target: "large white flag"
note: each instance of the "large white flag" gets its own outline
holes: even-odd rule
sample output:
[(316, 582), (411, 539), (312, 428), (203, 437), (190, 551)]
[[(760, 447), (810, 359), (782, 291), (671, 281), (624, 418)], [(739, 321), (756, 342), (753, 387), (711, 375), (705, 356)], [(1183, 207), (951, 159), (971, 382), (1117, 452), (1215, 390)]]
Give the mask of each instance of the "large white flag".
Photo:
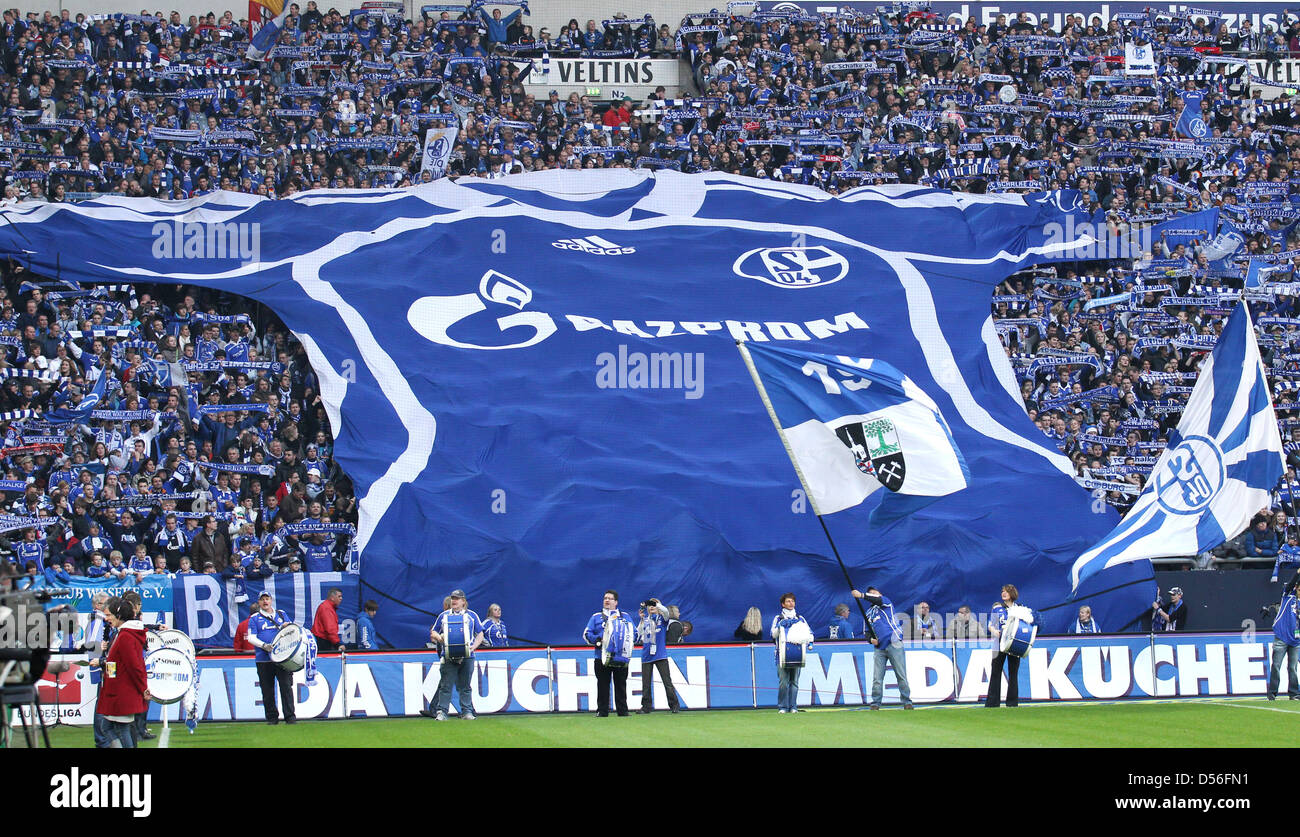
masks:
[(740, 348), (817, 514), (828, 514), (857, 505), (882, 486), (903, 495), (942, 496), (968, 487), (969, 471), (935, 402), (899, 370), (884, 361), (827, 355), (741, 342)]
[(427, 133), (424, 146), (421, 173), (431, 172), (434, 180), (440, 179), (446, 175), (453, 147), (458, 134), (458, 127), (431, 127)]
[(1125, 42), (1125, 76), (1156, 76), (1156, 69), (1153, 45), (1149, 43), (1139, 44), (1133, 41)]
[(1196, 555), (1242, 533), (1256, 513), (1270, 505), (1270, 493), (1285, 470), (1282, 443), (1248, 308), (1240, 302), (1201, 371), (1180, 422), (1133, 508), (1108, 536), (1077, 559), (1071, 572), (1074, 586), (1110, 566), (1146, 558)]

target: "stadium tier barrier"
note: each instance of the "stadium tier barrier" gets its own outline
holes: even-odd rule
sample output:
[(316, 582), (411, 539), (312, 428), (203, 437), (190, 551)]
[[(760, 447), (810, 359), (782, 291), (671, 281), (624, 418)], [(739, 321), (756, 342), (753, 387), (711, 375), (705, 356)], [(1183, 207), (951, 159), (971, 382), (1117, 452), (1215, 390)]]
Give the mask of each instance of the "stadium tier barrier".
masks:
[[(1170, 699), (1200, 697), (1250, 697), (1265, 694), (1272, 633), (1051, 636), (1037, 640), (1019, 669), (1021, 701)], [(416, 716), (435, 695), (439, 681), (439, 657), (434, 651), (379, 651), (320, 655), (315, 683), (307, 685), (303, 670), (293, 674), (299, 719)], [(477, 654), (472, 684), (476, 714), (589, 711), (594, 705), (596, 682), (591, 648), (552, 647), (524, 649), (481, 649)], [(677, 646), (670, 651), (673, 680), (685, 709), (775, 708), (777, 677), (771, 644)], [(987, 641), (905, 641), (907, 670), (913, 701), (919, 704), (972, 704), (985, 699), (993, 650)], [(800, 679), (800, 706), (861, 706), (870, 701), (875, 649), (864, 641), (816, 642)], [(197, 707), (199, 721), (262, 720), (261, 694), (252, 655), (198, 657)], [(85, 667), (49, 676), (39, 684), (44, 713), (51, 719), (56, 711), (65, 723), (90, 724), (96, 690)], [(631, 662), (628, 685), (630, 707), (639, 707), (644, 684), (639, 656)], [(899, 704), (898, 682), (892, 669), (885, 674), (884, 704)], [(150, 706), (150, 718), (181, 720), (179, 704)], [(661, 710), (667, 705), (661, 682), (655, 681), (654, 706)]]

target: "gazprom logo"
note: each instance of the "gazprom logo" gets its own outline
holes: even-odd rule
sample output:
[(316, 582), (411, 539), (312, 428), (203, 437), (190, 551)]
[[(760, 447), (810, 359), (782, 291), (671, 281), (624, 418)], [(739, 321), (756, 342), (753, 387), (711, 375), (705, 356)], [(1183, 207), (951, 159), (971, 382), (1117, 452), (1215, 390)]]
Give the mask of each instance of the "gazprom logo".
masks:
[(1223, 486), (1226, 475), (1222, 451), (1214, 440), (1205, 436), (1195, 435), (1183, 440), (1173, 451), (1156, 475), (1156, 497), (1160, 506), (1169, 513), (1183, 515), (1198, 513), (1207, 507)]
[(847, 259), (825, 246), (792, 247), (757, 248), (742, 254), (733, 265), (733, 272), (739, 276), (755, 279), (778, 287), (789, 288), (803, 288), (829, 284), (839, 281), (847, 275), (849, 267)]

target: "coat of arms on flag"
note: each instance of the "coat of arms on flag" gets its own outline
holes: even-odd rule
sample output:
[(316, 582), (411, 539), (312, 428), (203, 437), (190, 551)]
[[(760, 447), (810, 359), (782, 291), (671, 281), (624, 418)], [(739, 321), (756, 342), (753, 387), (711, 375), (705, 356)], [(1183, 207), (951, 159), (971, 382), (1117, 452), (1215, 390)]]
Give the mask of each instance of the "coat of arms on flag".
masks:
[(864, 473), (874, 475), (889, 489), (896, 492), (901, 489), (906, 471), (906, 465), (897, 429), (889, 419), (883, 417), (864, 422), (854, 421), (835, 429), (836, 434), (853, 453), (857, 467)]
[(754, 344), (740, 344), (741, 352), (817, 513), (827, 514), (856, 505), (882, 486), (895, 493), (935, 497), (960, 491), (969, 485), (969, 471), (935, 402), (902, 372), (884, 361), (828, 355)]

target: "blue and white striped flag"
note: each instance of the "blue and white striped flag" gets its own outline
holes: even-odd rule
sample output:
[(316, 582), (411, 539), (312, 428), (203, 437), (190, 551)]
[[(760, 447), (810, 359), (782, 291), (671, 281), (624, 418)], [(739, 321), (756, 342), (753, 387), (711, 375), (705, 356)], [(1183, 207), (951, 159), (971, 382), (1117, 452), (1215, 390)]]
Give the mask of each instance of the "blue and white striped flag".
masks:
[(741, 352), (818, 516), (856, 506), (882, 486), (900, 494), (940, 497), (966, 488), (971, 478), (966, 464), (935, 402), (902, 372), (884, 361), (820, 354), (757, 344), (738, 343)]
[(1284, 456), (1277, 422), (1249, 311), (1244, 304), (1238, 303), (1191, 393), (1182, 418), (1137, 502), (1117, 527), (1096, 546), (1082, 554), (1071, 569), (1074, 587), (1108, 567), (1145, 558), (1196, 555), (1242, 533), (1257, 512), (1270, 506), (1270, 493), (1284, 472)]

